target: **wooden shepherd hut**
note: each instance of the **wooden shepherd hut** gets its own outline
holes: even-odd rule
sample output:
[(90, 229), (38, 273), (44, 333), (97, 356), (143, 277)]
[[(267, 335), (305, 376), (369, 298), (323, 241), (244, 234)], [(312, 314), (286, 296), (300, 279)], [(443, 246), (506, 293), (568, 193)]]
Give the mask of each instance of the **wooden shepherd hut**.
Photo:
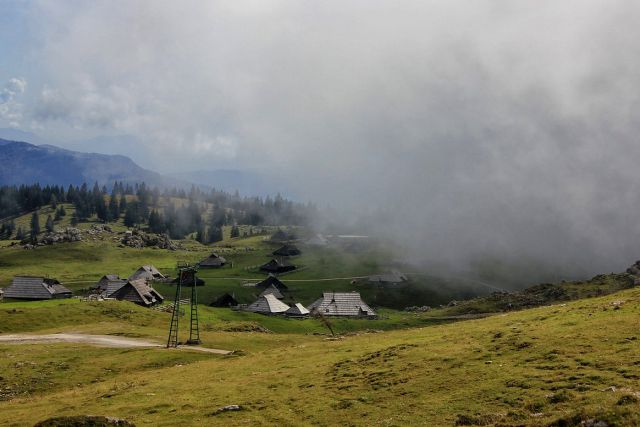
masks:
[(295, 245), (289, 244), (285, 244), (285, 245), (276, 250), (272, 253), (275, 256), (286, 257), (297, 256), (301, 254), (301, 252)]
[(207, 257), (200, 261), (199, 266), (201, 268), (219, 268), (223, 267), (226, 263), (226, 259), (223, 257), (215, 253), (212, 253)]
[(246, 311), (254, 312), (267, 315), (281, 314), (287, 311), (290, 307), (286, 304), (279, 300), (272, 294), (267, 294), (260, 297), (253, 303), (246, 307)]
[(292, 271), (296, 269), (296, 266), (284, 259), (283, 260), (271, 259), (270, 261), (259, 267), (260, 271), (271, 273), (282, 273)]
[(273, 285), (271, 285), (264, 290), (263, 290), (259, 296), (260, 297), (265, 296), (263, 295), (271, 294), (275, 296), (275, 297), (279, 299), (283, 299), (284, 295), (282, 294), (278, 288)]
[(323, 296), (310, 305), (309, 309), (311, 313), (317, 312), (325, 316), (337, 316), (367, 318), (376, 318), (377, 314), (362, 300), (359, 292), (324, 292)]
[(125, 285), (109, 296), (118, 300), (134, 302), (135, 303), (142, 306), (149, 307), (162, 303), (165, 298), (154, 289), (148, 285), (146, 279), (139, 279), (135, 280), (128, 280)]
[(256, 284), (255, 287), (262, 288), (267, 288), (271, 286), (272, 286), (276, 287), (280, 292), (288, 290), (288, 287), (281, 281), (278, 278), (271, 274), (269, 274), (269, 276), (264, 280)]
[(310, 315), (310, 311), (300, 303), (296, 303), (288, 309), (285, 313), (286, 316), (291, 317), (307, 317)]
[(133, 280), (144, 279), (148, 281), (157, 280), (166, 278), (157, 268), (152, 265), (144, 265), (139, 268), (130, 276), (129, 276), (128, 280)]
[(126, 279), (122, 279), (116, 274), (108, 274), (101, 277), (101, 278), (92, 288), (97, 294), (101, 294), (107, 297), (121, 287), (127, 282)]
[(71, 298), (72, 292), (61, 284), (58, 280), (48, 278), (32, 276), (15, 276), (11, 285), (4, 289), (4, 298), (28, 300), (39, 300), (56, 299)]

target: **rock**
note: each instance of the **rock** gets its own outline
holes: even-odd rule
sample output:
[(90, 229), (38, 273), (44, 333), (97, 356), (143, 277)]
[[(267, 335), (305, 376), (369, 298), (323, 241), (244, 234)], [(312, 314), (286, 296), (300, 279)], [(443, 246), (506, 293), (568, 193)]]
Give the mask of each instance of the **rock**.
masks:
[(225, 412), (232, 411), (239, 411), (244, 409), (242, 406), (238, 405), (228, 405), (217, 409), (209, 415), (213, 416), (218, 415)]
[(125, 234), (121, 241), (122, 244), (134, 248), (155, 247), (161, 249), (176, 250), (180, 247), (174, 243), (173, 243), (167, 234), (157, 234), (145, 233), (135, 229), (131, 234)]
[(136, 425), (126, 420), (112, 417), (84, 415), (77, 416), (55, 417), (36, 423), (34, 427), (111, 427), (115, 426), (122, 427), (133, 427)]

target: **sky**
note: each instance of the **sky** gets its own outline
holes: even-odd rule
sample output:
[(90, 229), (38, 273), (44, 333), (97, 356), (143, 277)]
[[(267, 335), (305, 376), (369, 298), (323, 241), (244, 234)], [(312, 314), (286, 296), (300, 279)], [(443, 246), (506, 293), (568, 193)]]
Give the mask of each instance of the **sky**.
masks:
[(640, 70), (640, 5), (634, 1), (517, 1), (278, 1), (7, 1), (0, 2), (0, 126), (33, 132), (56, 144), (84, 151), (119, 152), (154, 170), (170, 172), (224, 167), (272, 172), (289, 180), (306, 198), (328, 204), (348, 213), (347, 217), (408, 245), (415, 260), (461, 266), (484, 257), (551, 267), (566, 276), (623, 270), (640, 256), (640, 228), (635, 214), (640, 200), (638, 189)]

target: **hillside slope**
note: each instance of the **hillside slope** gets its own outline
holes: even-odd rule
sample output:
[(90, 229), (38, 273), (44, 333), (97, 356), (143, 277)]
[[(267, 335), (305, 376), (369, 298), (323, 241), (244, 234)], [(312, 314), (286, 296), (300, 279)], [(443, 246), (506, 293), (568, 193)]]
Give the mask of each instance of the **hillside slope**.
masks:
[[(99, 414), (125, 418), (138, 424), (167, 425), (422, 425), (439, 426), (470, 425), (533, 426), (628, 426), (640, 424), (640, 348), (637, 343), (640, 289), (636, 288), (608, 296), (503, 314), (489, 318), (446, 325), (382, 333), (365, 333), (331, 341), (319, 336), (228, 332), (207, 329), (201, 334), (206, 345), (244, 349), (244, 355), (228, 358), (213, 357), (181, 362), (162, 358), (172, 351), (75, 348), (63, 345), (42, 345), (0, 346), (4, 388), (36, 384), (43, 375), (51, 381), (51, 388), (37, 388), (31, 393), (0, 402), (0, 422), (9, 425), (29, 425), (53, 415)], [(95, 325), (56, 328), (89, 332), (99, 327), (100, 332), (164, 336), (152, 326), (141, 326), (137, 308), (128, 313), (117, 309), (113, 322), (101, 323), (102, 316), (110, 316), (110, 309), (94, 319)], [(219, 413), (218, 407), (239, 404), (242, 410)], [(65, 375), (56, 375), (62, 365)], [(111, 353), (116, 364), (108, 361)], [(17, 310), (29, 310), (24, 304)]]
[(24, 142), (0, 139), (0, 162), (3, 166), (0, 170), (0, 185), (26, 184), (39, 183), (43, 185), (79, 185), (85, 182), (91, 183), (96, 181), (106, 185), (115, 181), (134, 182), (145, 182), (150, 185), (163, 186), (181, 182), (142, 168), (127, 157), (119, 155), (109, 155), (72, 151), (49, 145), (35, 145)]

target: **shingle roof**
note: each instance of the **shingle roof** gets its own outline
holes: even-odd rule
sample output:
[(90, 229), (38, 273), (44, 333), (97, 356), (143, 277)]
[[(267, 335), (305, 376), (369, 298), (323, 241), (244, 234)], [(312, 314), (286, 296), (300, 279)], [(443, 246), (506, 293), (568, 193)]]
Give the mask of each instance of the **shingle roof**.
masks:
[(280, 291), (287, 290), (287, 286), (283, 283), (276, 277), (270, 274), (266, 279), (260, 282), (255, 285), (257, 287), (266, 288), (270, 286), (274, 286), (280, 290)]
[(280, 301), (272, 294), (268, 294), (260, 297), (246, 308), (247, 311), (255, 312), (265, 314), (272, 314), (283, 313), (291, 307)]
[(164, 298), (157, 291), (147, 284), (146, 279), (139, 279), (137, 280), (128, 280), (125, 285), (124, 285), (110, 296), (120, 300), (126, 300), (138, 303), (147, 306), (163, 302)]
[(285, 313), (285, 315), (296, 316), (305, 316), (310, 314), (310, 311), (301, 304), (300, 303), (296, 303), (296, 304), (290, 307)]
[(300, 255), (301, 251), (294, 245), (286, 244), (273, 252), (272, 254), (276, 256), (293, 256)]
[(358, 292), (341, 293), (335, 292), (324, 292), (322, 297), (317, 300), (308, 307), (311, 312), (316, 311), (326, 316), (352, 316), (357, 317), (368, 316), (376, 316), (375, 311), (368, 306), (362, 299)]
[(106, 297), (111, 297), (111, 295), (124, 286), (127, 282), (127, 280), (112, 280), (114, 281), (109, 281), (107, 284), (106, 289), (104, 289), (104, 294), (106, 294)]
[(213, 253), (201, 261), (200, 260), (199, 266), (202, 267), (220, 267), (226, 264), (226, 259), (214, 253)]
[(270, 261), (260, 266), (260, 270), (274, 272), (281, 272), (293, 270), (296, 268), (295, 266), (286, 260), (281, 260), (271, 259)]
[(165, 278), (165, 276), (156, 268), (152, 265), (143, 265), (134, 272), (128, 279), (130, 280), (145, 279), (149, 280)]
[(45, 299), (72, 297), (72, 291), (63, 286), (56, 280), (42, 277), (26, 276), (15, 276), (11, 285), (4, 289), (4, 297), (7, 298), (40, 300)]
[(116, 274), (107, 274), (102, 277), (92, 288), (101, 292), (107, 296), (107, 297), (125, 284), (126, 284), (126, 280), (121, 278)]
[(280, 299), (284, 298), (283, 294), (279, 291), (279, 289), (272, 284), (268, 287), (259, 295), (260, 297), (265, 295), (270, 294), (274, 295), (276, 298)]

